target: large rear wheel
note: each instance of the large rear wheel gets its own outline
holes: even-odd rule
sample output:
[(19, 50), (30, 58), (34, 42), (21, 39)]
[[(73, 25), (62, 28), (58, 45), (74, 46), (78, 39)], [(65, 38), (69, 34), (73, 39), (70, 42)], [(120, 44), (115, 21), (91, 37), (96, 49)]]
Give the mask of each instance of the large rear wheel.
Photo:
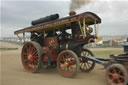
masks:
[(37, 72), (41, 69), (42, 57), (42, 50), (40, 45), (36, 42), (32, 41), (33, 42), (28, 42), (23, 46), (22, 51), (21, 57), (22, 61), (22, 63), (25, 69), (29, 72), (34, 72), (32, 73)]
[[(95, 62), (89, 60), (81, 57), (79, 57), (80, 63), (80, 70), (83, 72), (89, 72), (94, 69), (95, 65)], [(94, 57), (94, 55), (90, 50), (86, 49), (82, 49), (81, 53), (80, 54), (81, 56), (85, 56)]]
[(125, 67), (121, 64), (113, 64), (109, 66), (108, 66), (106, 70), (105, 75), (106, 79), (110, 85), (127, 85), (128, 81), (128, 73)]
[(72, 77), (76, 76), (78, 71), (79, 71), (79, 61), (78, 57), (73, 51), (69, 50), (64, 50), (66, 51), (62, 51), (59, 55), (57, 61), (57, 66), (58, 70), (60, 73), (61, 74), (65, 77)]

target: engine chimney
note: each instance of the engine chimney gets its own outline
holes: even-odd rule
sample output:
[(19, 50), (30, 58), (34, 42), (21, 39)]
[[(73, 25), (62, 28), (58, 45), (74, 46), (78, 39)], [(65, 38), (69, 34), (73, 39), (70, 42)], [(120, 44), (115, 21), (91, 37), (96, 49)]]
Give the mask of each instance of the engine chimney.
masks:
[(70, 11), (69, 14), (71, 16), (76, 15), (76, 12), (74, 11)]

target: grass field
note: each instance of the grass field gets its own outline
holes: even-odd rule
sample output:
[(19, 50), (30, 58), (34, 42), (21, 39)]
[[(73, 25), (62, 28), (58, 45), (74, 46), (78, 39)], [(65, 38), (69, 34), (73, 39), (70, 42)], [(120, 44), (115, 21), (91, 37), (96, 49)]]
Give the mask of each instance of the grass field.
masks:
[(123, 48), (89, 48), (94, 54), (95, 56), (105, 58), (109, 58), (109, 55), (112, 54), (122, 54), (123, 52)]

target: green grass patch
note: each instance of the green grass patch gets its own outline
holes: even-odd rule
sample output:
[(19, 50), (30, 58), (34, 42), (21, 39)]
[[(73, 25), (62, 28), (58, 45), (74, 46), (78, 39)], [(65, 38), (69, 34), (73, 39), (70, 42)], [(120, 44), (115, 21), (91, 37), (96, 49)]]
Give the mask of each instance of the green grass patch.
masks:
[(104, 48), (100, 49), (102, 48), (98, 49), (100, 48), (97, 48), (93, 49), (92, 50), (90, 49), (94, 54), (96, 57), (107, 58), (109, 58), (109, 55), (114, 54), (116, 55), (124, 53), (122, 48)]

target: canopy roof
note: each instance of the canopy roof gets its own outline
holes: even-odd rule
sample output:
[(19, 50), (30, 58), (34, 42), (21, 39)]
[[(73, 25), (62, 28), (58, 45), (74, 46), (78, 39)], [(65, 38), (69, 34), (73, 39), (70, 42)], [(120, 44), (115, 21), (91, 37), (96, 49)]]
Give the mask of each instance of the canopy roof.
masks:
[(101, 22), (100, 16), (99, 18), (96, 14), (95, 14), (91, 12), (85, 12), (80, 14), (75, 15), (62, 18), (52, 21), (47, 22), (32, 26), (24, 28), (25, 29), (18, 30), (14, 32), (14, 34), (18, 34), (26, 32), (29, 32), (38, 31), (36, 32), (40, 31), (40, 32), (49, 30), (53, 30), (61, 28), (62, 29), (63, 27), (63, 29), (67, 27), (70, 27), (71, 26), (71, 22), (76, 22), (81, 20), (85, 18), (85, 23), (88, 25), (93, 25), (96, 20), (96, 24), (102, 23)]

